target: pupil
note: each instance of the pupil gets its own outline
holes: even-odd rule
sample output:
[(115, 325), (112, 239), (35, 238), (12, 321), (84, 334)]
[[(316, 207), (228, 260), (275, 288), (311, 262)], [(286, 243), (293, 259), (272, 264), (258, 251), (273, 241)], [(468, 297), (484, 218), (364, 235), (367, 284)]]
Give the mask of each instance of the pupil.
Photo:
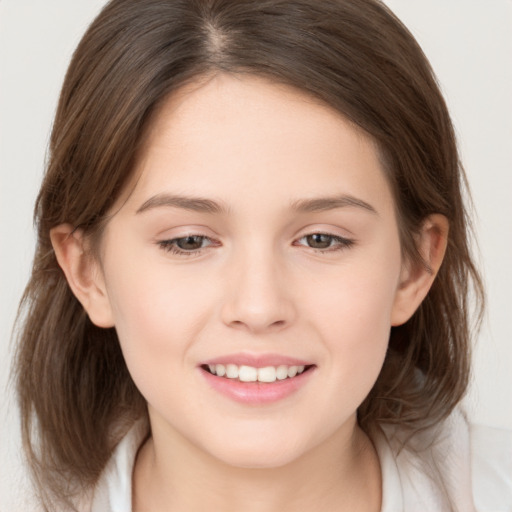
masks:
[(321, 249), (330, 247), (331, 241), (331, 235), (320, 234), (315, 234), (307, 236), (307, 242), (310, 247), (317, 248)]
[(177, 240), (177, 244), (180, 249), (187, 250), (193, 250), (201, 248), (202, 242), (202, 237), (200, 236), (189, 236)]

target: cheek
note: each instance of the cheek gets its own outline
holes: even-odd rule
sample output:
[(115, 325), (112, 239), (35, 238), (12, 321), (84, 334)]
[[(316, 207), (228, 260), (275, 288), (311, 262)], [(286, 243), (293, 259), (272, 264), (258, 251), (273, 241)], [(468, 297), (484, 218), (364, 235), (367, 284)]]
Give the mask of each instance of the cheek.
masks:
[(381, 369), (388, 346), (391, 323), (391, 317), (400, 269), (399, 257), (380, 262), (378, 266), (374, 264), (349, 267), (335, 280), (330, 280), (329, 285), (310, 305), (309, 309), (314, 312), (315, 323), (320, 328), (327, 348), (328, 360), (327, 364), (333, 364), (332, 372), (339, 377), (338, 385), (346, 386), (343, 393), (354, 396), (356, 407), (363, 400), (373, 385)]
[(120, 261), (110, 270), (107, 285), (110, 301), (114, 315), (115, 327), (126, 362), (132, 377), (143, 394), (152, 386), (156, 376), (168, 379), (174, 375), (173, 368), (178, 369), (185, 363), (189, 349), (208, 316), (210, 302), (205, 294), (198, 294), (195, 284), (180, 280), (177, 276), (154, 265), (145, 265), (139, 260), (136, 269)]
[(333, 334), (351, 339), (370, 343), (375, 338), (371, 333), (389, 332), (391, 325), (391, 314), (395, 298), (400, 272), (399, 256), (395, 258), (390, 257), (378, 262), (361, 260), (352, 265), (348, 265), (321, 282), (316, 283), (316, 287), (309, 293), (302, 294), (309, 302), (305, 309), (314, 310), (319, 322), (329, 330), (331, 326), (337, 326), (333, 330)]

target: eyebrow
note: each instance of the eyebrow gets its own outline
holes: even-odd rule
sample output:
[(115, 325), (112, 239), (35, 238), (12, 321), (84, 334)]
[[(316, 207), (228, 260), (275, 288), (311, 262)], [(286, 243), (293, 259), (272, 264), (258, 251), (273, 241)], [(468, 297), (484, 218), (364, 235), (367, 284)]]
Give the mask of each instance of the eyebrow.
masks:
[(228, 209), (226, 206), (213, 200), (199, 197), (192, 197), (177, 195), (161, 194), (157, 194), (146, 201), (139, 207), (136, 213), (138, 214), (157, 207), (174, 207), (199, 212), (214, 214), (226, 213)]
[(303, 199), (292, 202), (292, 208), (297, 211), (306, 213), (311, 212), (318, 212), (347, 207), (354, 207), (361, 208), (378, 216), (377, 210), (370, 204), (360, 199), (350, 195), (340, 195), (336, 196), (332, 196), (308, 199)]
[[(164, 194), (157, 194), (144, 202), (135, 213), (139, 214), (152, 209), (160, 207), (173, 207), (198, 212), (213, 214), (221, 214), (226, 213), (230, 210), (225, 204), (209, 199), (198, 197)], [(313, 213), (347, 207), (355, 207), (363, 209), (371, 213), (378, 215), (377, 210), (370, 204), (360, 199), (350, 195), (341, 195), (337, 196), (333, 196), (296, 200), (291, 203), (291, 209), (299, 213)]]

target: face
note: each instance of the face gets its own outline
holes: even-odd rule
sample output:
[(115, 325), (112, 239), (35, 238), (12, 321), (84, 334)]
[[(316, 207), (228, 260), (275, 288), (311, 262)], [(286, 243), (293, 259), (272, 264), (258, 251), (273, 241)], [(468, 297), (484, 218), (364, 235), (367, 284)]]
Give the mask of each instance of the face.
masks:
[(393, 200), (372, 141), (333, 110), (292, 89), (255, 77), (218, 75), (209, 81), (182, 89), (162, 106), (152, 125), (128, 195), (120, 200), (102, 238), (99, 265), (109, 309), (133, 380), (147, 400), (153, 430), (180, 437), (202, 451), (235, 466), (263, 467), (284, 465), (343, 432), (348, 436), (355, 428), (356, 409), (370, 391), (383, 364), (402, 274), (401, 253)]

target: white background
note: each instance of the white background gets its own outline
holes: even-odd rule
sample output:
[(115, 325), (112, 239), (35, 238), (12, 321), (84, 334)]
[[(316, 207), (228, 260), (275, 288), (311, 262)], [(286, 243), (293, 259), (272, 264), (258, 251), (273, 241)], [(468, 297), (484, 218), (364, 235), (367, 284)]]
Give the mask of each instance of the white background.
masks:
[[(503, 428), (512, 428), (512, 262), (512, 0), (386, 0), (388, 4), (416, 36), (435, 69), (448, 102), (457, 131), (461, 151), (474, 197), (481, 266), (488, 290), (488, 312), (475, 352), (473, 385), (466, 401), (473, 421)], [(106, 1), (102, 0), (0, 0), (0, 351), (0, 512), (11, 512), (33, 510), (19, 501), (25, 496), (19, 441), (17, 411), (8, 379), (12, 350), (10, 336), (18, 302), (28, 277), (35, 239), (32, 224), (32, 209), (42, 174), (47, 142), (59, 91), (70, 56), (86, 27)]]

